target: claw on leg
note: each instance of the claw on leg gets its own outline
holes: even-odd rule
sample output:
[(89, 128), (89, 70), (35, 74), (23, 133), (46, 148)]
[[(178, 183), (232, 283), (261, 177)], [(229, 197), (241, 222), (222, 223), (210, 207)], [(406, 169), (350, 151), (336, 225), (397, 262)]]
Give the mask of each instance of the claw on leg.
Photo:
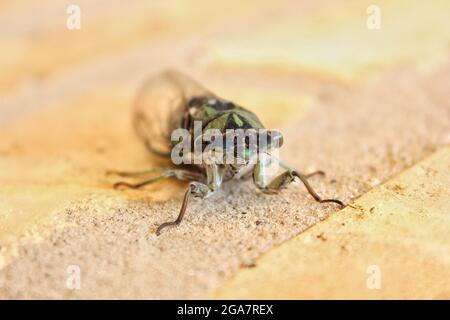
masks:
[[(285, 187), (293, 181), (295, 177), (299, 178), (302, 182), (311, 196), (318, 202), (322, 203), (326, 203), (330, 202), (335, 203), (341, 206), (341, 208), (346, 207), (341, 200), (335, 199), (322, 199), (314, 190), (309, 183), (307, 179), (315, 175), (325, 175), (324, 171), (316, 171), (306, 175), (302, 174), (297, 171), (290, 169), (282, 173), (274, 178), (270, 183), (266, 183), (266, 180), (264, 176), (264, 171), (265, 163), (261, 162), (255, 166), (253, 175), (254, 179), (254, 183), (265, 193), (277, 193), (281, 189)], [(289, 166), (284, 165), (285, 168)]]
[(341, 206), (341, 208), (345, 207), (344, 203), (341, 201), (337, 199), (323, 199), (316, 193), (307, 180), (307, 176), (303, 175), (297, 171), (293, 171), (290, 173), (294, 176), (299, 178), (302, 182), (306, 188), (309, 193), (317, 202), (324, 203), (330, 202), (335, 203)]
[(190, 185), (185, 194), (180, 212), (176, 220), (163, 223), (158, 227), (156, 231), (156, 235), (159, 236), (164, 228), (171, 226), (175, 226), (179, 224), (182, 220), (184, 216), (187, 207), (188, 201), (193, 189)]
[(199, 182), (191, 182), (184, 196), (183, 202), (178, 216), (176, 220), (163, 223), (158, 227), (156, 231), (156, 235), (159, 236), (164, 228), (171, 226), (176, 226), (180, 224), (184, 216), (187, 207), (188, 201), (191, 195), (198, 197), (204, 198), (213, 191), (210, 186)]
[[(179, 224), (182, 220), (186, 211), (188, 201), (191, 195), (196, 197), (205, 198), (219, 189), (223, 179), (223, 172), (218, 165), (213, 163), (206, 167), (206, 184), (198, 181), (194, 181), (190, 183), (188, 188), (185, 193), (181, 209), (177, 218), (173, 221), (166, 222), (160, 225), (156, 231), (156, 235), (160, 235), (162, 230), (167, 227), (171, 226), (175, 226)], [(193, 173), (189, 173), (190, 175), (195, 174)]]

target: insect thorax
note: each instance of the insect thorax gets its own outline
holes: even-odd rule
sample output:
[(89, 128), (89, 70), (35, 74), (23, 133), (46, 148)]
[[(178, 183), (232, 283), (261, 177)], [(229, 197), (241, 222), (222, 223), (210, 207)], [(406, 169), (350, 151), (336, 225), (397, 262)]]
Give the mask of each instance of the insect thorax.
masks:
[(190, 100), (188, 104), (188, 113), (189, 121), (187, 122), (188, 126), (186, 129), (193, 130), (193, 125), (194, 121), (202, 121), (202, 129), (218, 129), (223, 133), (227, 129), (260, 129), (264, 128), (262, 124), (255, 114), (248, 110), (231, 102), (216, 98), (208, 99), (204, 97), (197, 97)]
[[(214, 151), (215, 156), (222, 159), (227, 166), (231, 164), (230, 171), (238, 171), (239, 168), (248, 164), (248, 160), (254, 158), (260, 151), (265, 152), (269, 149), (272, 142), (271, 137), (271, 132), (265, 129), (260, 121), (255, 114), (248, 110), (231, 102), (216, 98), (196, 97), (190, 100), (186, 106), (186, 112), (181, 124), (181, 128), (189, 135), (188, 140), (183, 138), (181, 142), (179, 139), (172, 140), (174, 153), (172, 155), (179, 156), (180, 145), (183, 149), (180, 154), (189, 159), (196, 158), (204, 158), (208, 152)], [(188, 163), (200, 164), (200, 162), (190, 161)], [(190, 148), (185, 148), (187, 140)], [(229, 160), (232, 158), (236, 160)]]

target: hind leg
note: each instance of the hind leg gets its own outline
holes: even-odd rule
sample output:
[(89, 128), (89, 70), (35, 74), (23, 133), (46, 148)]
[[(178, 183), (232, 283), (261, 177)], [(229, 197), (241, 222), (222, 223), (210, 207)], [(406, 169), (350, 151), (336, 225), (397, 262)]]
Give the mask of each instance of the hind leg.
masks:
[(120, 171), (110, 170), (106, 171), (106, 174), (109, 175), (115, 175), (123, 177), (137, 177), (147, 175), (151, 173), (158, 172), (160, 172), (169, 170), (171, 169), (161, 168), (153, 168), (147, 170), (130, 172)]
[[(180, 180), (191, 181), (204, 181), (205, 179), (204, 174), (197, 172), (193, 172), (185, 170), (173, 169), (171, 170), (164, 170), (161, 174), (157, 176), (143, 181), (135, 184), (131, 184), (127, 182), (121, 181), (114, 184), (114, 188), (125, 187), (133, 189), (137, 189), (147, 185), (153, 183), (157, 182), (166, 178), (174, 177)], [(157, 170), (149, 170), (144, 172), (136, 173), (125, 173), (129, 176), (134, 175), (132, 176), (146, 174)]]

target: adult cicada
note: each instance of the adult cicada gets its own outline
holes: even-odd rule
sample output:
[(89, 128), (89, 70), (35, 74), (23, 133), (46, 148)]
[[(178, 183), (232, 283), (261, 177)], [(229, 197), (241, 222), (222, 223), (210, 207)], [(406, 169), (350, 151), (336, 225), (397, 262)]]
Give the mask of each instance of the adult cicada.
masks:
[[(141, 172), (112, 172), (125, 177), (137, 177), (157, 173), (154, 177), (135, 184), (124, 182), (115, 183), (115, 187), (139, 188), (169, 177), (190, 181), (184, 197), (178, 217), (173, 221), (162, 223), (155, 232), (158, 236), (165, 227), (178, 225), (182, 221), (190, 197), (206, 198), (218, 190), (223, 182), (233, 179), (248, 179), (252, 177), (255, 185), (265, 193), (276, 193), (297, 178), (302, 182), (312, 197), (320, 203), (333, 202), (343, 207), (343, 203), (336, 199), (322, 199), (308, 183), (308, 178), (316, 174), (324, 174), (321, 170), (308, 174), (303, 174), (279, 161), (280, 166), (286, 170), (272, 179), (268, 177), (268, 167), (273, 164), (275, 156), (271, 153), (282, 145), (283, 139), (279, 130), (266, 130), (256, 115), (248, 110), (232, 102), (219, 97), (205, 89), (196, 82), (180, 72), (166, 71), (146, 82), (138, 95), (133, 116), (133, 125), (139, 137), (151, 153), (171, 159), (171, 168), (161, 169), (153, 169)], [(245, 132), (243, 136), (235, 133)], [(215, 133), (204, 139), (211, 132)], [(183, 143), (183, 148), (178, 147)]]

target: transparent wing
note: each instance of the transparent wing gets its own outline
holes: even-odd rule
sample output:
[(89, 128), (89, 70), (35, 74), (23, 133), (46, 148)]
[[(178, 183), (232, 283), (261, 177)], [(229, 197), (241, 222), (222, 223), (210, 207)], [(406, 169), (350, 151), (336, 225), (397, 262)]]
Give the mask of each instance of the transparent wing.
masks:
[(205, 89), (192, 79), (178, 71), (168, 70), (148, 80), (142, 87), (138, 94), (135, 106), (133, 122), (137, 134), (151, 152), (161, 156), (170, 156), (171, 146), (172, 148), (170, 139), (172, 131), (183, 126), (188, 116), (188, 112), (189, 102), (197, 98), (212, 98), (216, 96)]

